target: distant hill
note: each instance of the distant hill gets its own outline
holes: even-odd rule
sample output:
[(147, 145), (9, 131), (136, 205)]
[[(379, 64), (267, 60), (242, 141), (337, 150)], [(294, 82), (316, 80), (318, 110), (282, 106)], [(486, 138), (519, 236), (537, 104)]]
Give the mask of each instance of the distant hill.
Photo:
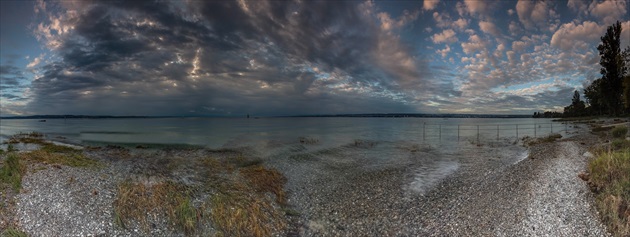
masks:
[(147, 116), (114, 116), (100, 115), (96, 116), (88, 115), (33, 115), (31, 116), (12, 116), (0, 117), (0, 119), (94, 119), (115, 118), (157, 118), (159, 117)]

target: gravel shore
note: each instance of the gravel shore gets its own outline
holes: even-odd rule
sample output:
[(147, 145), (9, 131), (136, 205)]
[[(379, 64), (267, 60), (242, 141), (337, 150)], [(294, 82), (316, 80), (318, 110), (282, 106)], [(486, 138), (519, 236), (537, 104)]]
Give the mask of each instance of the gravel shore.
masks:
[(424, 193), (407, 187), (418, 179), (412, 174), (417, 170), (423, 168), (431, 157), (432, 152), (429, 148), (393, 165), (385, 165), (380, 169), (364, 169), (371, 164), (359, 160), (347, 161), (348, 165), (340, 169), (325, 169), (327, 163), (341, 163), (323, 158), (316, 160), (277, 164), (281, 170), (285, 170), (289, 179), (288, 189), (292, 195), (290, 202), (303, 214), (301, 225), (294, 231), (302, 236), (608, 236), (607, 232), (594, 207), (593, 198), (586, 184), (577, 175), (585, 170), (588, 157), (582, 155), (591, 144), (583, 141), (597, 141), (597, 137), (585, 133), (562, 141), (540, 144), (529, 148), (529, 157), (514, 164), (500, 162), (511, 158), (499, 153), (506, 148), (488, 146), (454, 153), (451, 163), (459, 164), (456, 172), (451, 172), (447, 161), (445, 177)]
[[(244, 149), (242, 153), (262, 159), (265, 165), (278, 169), (287, 177), (288, 205), (300, 214), (292, 220), (287, 232), (277, 235), (300, 236), (608, 236), (593, 205), (593, 198), (586, 184), (576, 176), (585, 170), (588, 158), (583, 155), (598, 139), (584, 130), (574, 137), (550, 143), (543, 143), (527, 148), (507, 142), (494, 142), (445, 152), (434, 146), (420, 145), (385, 143), (310, 150), (302, 144), (283, 146), (263, 155), (256, 153), (255, 149)], [(123, 229), (114, 224), (112, 203), (116, 195), (116, 184), (126, 179), (141, 179), (160, 172), (165, 157), (193, 157), (222, 154), (200, 150), (150, 151), (140, 149), (131, 154), (132, 159), (119, 157), (130, 155), (114, 148), (109, 148), (96, 152), (86, 152), (89, 156), (106, 164), (99, 169), (48, 166), (32, 167), (23, 181), (21, 192), (15, 196), (15, 209), (9, 221), (31, 236), (183, 236), (165, 222), (155, 221), (148, 234), (134, 227)], [(183, 169), (166, 175), (179, 175), (182, 182), (194, 182), (194, 174)], [(391, 151), (391, 158), (372, 157), (375, 149), (382, 155)]]

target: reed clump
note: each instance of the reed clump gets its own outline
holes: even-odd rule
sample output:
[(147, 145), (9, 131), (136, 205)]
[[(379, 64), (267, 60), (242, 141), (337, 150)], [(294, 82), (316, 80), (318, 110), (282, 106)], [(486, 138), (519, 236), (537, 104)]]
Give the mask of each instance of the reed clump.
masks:
[(598, 209), (603, 221), (614, 236), (630, 236), (630, 147), (625, 147), (624, 150), (600, 152), (595, 159), (591, 160), (588, 167), (589, 175), (589, 185), (596, 194), (596, 201)]

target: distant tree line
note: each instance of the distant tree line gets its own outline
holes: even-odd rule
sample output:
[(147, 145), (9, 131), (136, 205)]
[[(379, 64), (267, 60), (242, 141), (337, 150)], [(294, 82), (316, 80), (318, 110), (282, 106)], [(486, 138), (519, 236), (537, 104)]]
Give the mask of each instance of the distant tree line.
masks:
[(587, 87), (584, 90), (585, 101), (581, 100), (579, 91), (574, 91), (573, 97), (571, 105), (564, 107), (563, 113), (555, 112), (545, 112), (543, 113), (535, 112), (533, 117), (538, 118), (561, 117), (572, 117), (600, 115), (620, 116), (630, 114), (630, 46), (622, 51), (620, 45), (621, 33), (622, 29), (621, 24), (618, 20), (616, 23), (608, 27), (606, 33), (601, 39), (601, 43), (597, 48), (599, 52), (601, 69), (600, 70), (602, 77), (595, 80)]

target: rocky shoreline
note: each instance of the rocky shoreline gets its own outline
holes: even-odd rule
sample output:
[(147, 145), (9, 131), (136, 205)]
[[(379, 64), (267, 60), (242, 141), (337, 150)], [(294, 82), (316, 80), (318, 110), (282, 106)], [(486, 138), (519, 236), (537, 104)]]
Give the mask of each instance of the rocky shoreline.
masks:
[[(507, 149), (503, 144), (488, 143), (481, 147), (452, 152), (436, 166), (454, 164), (454, 171), (446, 169), (443, 178), (430, 183), (424, 191), (409, 187), (419, 179), (417, 175), (440, 154), (435, 147), (420, 145), (395, 161), (373, 159), (365, 160), (360, 154), (370, 152), (371, 146), (353, 146), (343, 149), (322, 151), (312, 156), (293, 156), (289, 159), (274, 159), (275, 153), (262, 155), (251, 149), (233, 150), (181, 149), (129, 149), (117, 147), (106, 147), (81, 151), (89, 158), (98, 161), (103, 165), (97, 168), (74, 167), (48, 164), (30, 164), (19, 193), (3, 195), (5, 205), (10, 207), (0, 226), (4, 228), (13, 227), (31, 236), (155, 236), (213, 235), (220, 233), (212, 223), (200, 223), (197, 232), (187, 233), (170, 225), (165, 217), (154, 217), (147, 233), (138, 222), (123, 228), (115, 223), (113, 204), (120, 182), (132, 180), (150, 185), (166, 177), (191, 186), (198, 182), (199, 171), (192, 160), (210, 156), (222, 160), (243, 156), (252, 157), (263, 165), (280, 171), (287, 179), (285, 187), (287, 194), (286, 206), (281, 207), (285, 212), (286, 228), (271, 235), (280, 236), (524, 236), (604, 236), (608, 235), (593, 205), (593, 198), (586, 184), (577, 177), (585, 169), (588, 158), (582, 155), (599, 139), (584, 129), (578, 134), (570, 138), (548, 143), (541, 143), (528, 148), (528, 158), (515, 160), (513, 155), (525, 149), (517, 145)], [(175, 169), (169, 169), (174, 158), (181, 161)]]

